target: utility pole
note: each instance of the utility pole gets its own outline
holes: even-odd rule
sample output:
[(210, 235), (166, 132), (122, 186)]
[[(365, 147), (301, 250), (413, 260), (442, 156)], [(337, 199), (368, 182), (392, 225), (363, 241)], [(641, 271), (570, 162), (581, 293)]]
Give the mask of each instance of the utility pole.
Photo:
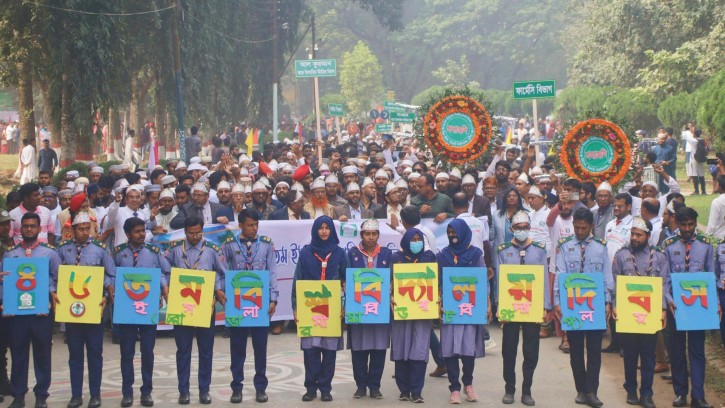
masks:
[(277, 17), (278, 2), (276, 1), (271, 2), (273, 23), (272, 26), (274, 31), (273, 34), (273, 82), (272, 86), (273, 96), (273, 142), (278, 142), (278, 85), (279, 79), (278, 64), (278, 35), (279, 31)]
[[(318, 144), (318, 163), (322, 164), (322, 146), (320, 122), (319, 90), (319, 79), (316, 75), (313, 79), (314, 89), (315, 122), (316, 136)], [(316, 55), (316, 36), (315, 15), (312, 13), (311, 28), (312, 45), (311, 54), (312, 59), (315, 59)]]
[(180, 42), (178, 30), (178, 15), (182, 11), (178, 0), (172, 0), (175, 8), (172, 21), (172, 40), (173, 44), (172, 49), (174, 64), (176, 90), (177, 108), (177, 116), (179, 139), (179, 154), (182, 161), (186, 162), (185, 130), (184, 119), (183, 96), (183, 81), (181, 72), (180, 53)]

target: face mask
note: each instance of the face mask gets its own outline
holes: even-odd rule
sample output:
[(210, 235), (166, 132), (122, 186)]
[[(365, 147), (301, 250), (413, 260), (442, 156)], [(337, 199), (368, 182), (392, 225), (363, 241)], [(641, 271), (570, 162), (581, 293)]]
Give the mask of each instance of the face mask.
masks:
[(411, 242), (410, 245), (410, 249), (413, 254), (417, 254), (421, 252), (423, 250), (424, 246), (424, 242), (422, 241), (417, 241), (415, 242)]
[(449, 243), (450, 245), (454, 245), (458, 243), (458, 238), (456, 237), (449, 237)]
[(515, 239), (519, 241), (520, 242), (526, 241), (527, 240), (529, 235), (529, 231), (514, 231), (513, 234)]

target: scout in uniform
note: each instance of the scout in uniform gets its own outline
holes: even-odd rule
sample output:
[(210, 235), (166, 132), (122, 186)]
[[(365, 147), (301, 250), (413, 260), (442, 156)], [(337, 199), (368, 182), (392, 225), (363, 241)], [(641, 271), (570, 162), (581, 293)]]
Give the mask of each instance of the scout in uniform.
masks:
[[(232, 236), (222, 245), (222, 252), (229, 265), (229, 270), (269, 271), (270, 293), (265, 296), (270, 302), (268, 314), (272, 317), (276, 308), (278, 293), (278, 289), (276, 269), (276, 254), (271, 238), (257, 235), (260, 216), (257, 210), (247, 208), (239, 212), (238, 221), (241, 232), (239, 239)], [(231, 383), (232, 395), (229, 402), (241, 404), (244, 375), (244, 365), (246, 358), (247, 339), (251, 336), (254, 352), (255, 373), (254, 382), (257, 402), (267, 402), (268, 398), (266, 391), (268, 380), (266, 376), (266, 370), (268, 331), (268, 327), (231, 327), (230, 334), (231, 370), (233, 378)]]
[[(67, 323), (66, 328), (72, 395), (68, 408), (78, 408), (83, 404), (82, 393), (84, 370), (84, 350), (88, 356), (88, 368), (89, 386), (91, 398), (88, 407), (97, 408), (101, 406), (100, 388), (102, 378), (103, 360), (102, 356), (103, 346), (103, 323), (93, 324)], [(115, 271), (115, 265), (106, 246), (90, 237), (91, 227), (91, 219), (87, 212), (78, 212), (72, 220), (73, 239), (63, 242), (58, 248), (58, 252), (62, 265), (97, 266), (103, 267), (105, 272), (104, 282), (105, 292), (103, 302), (98, 306), (104, 308), (110, 299), (111, 303), (114, 291)]]
[[(156, 325), (114, 324), (117, 328), (120, 341), (122, 384), (122, 407), (129, 407), (133, 405), (134, 360), (137, 337), (140, 341), (141, 359), (141, 375), (142, 379), (141, 394), (141, 405), (150, 408), (154, 403), (151, 396), (154, 359), (154, 350), (156, 335)], [(141, 218), (131, 217), (124, 222), (124, 231), (129, 241), (115, 248), (115, 266), (120, 267), (149, 268), (161, 269), (163, 276), (168, 276), (170, 269), (170, 265), (158, 248), (149, 244), (145, 244), (146, 224)], [(162, 280), (162, 293), (165, 297), (168, 292), (168, 281)]]
[[(638, 216), (633, 218), (631, 225), (631, 236), (629, 245), (619, 250), (615, 255), (612, 267), (612, 271), (615, 282), (618, 275), (629, 276), (658, 276), (663, 278), (662, 320), (664, 329), (667, 305), (666, 296), (669, 292), (670, 280), (668, 259), (659, 248), (652, 247), (648, 241), (652, 231), (652, 224)], [(653, 384), (655, 361), (655, 352), (658, 334), (648, 334), (620, 333), (619, 336), (624, 353), (623, 357), (625, 378), (624, 387), (627, 392), (627, 404), (634, 405), (641, 405), (647, 408), (654, 408), (652, 383)], [(640, 397), (637, 393), (637, 364), (641, 365), (641, 378)], [(613, 318), (617, 320), (616, 303), (616, 297), (612, 296)]]
[[(174, 326), (174, 335), (177, 348), (176, 359), (179, 396), (178, 403), (183, 405), (190, 404), (189, 381), (190, 377), (191, 355), (194, 336), (196, 336), (199, 353), (199, 401), (203, 404), (211, 404), (211, 398), (209, 392), (211, 381), (212, 362), (214, 341), (214, 307), (211, 314), (209, 328), (180, 326)], [(216, 297), (223, 305), (226, 300), (223, 291), (223, 278), (226, 271), (226, 266), (222, 260), (220, 248), (203, 238), (203, 219), (195, 215), (191, 215), (184, 220), (184, 230), (186, 238), (173, 243), (166, 253), (166, 257), (171, 267), (187, 269), (212, 271), (216, 272), (215, 289)], [(165, 276), (165, 281), (169, 283), (169, 276)]]
[[(536, 404), (531, 394), (533, 375), (538, 363), (540, 336), (539, 338), (540, 324), (536, 323), (512, 322), (502, 322), (503, 337), (502, 341), (503, 375), (505, 383), (505, 394), (501, 402), (505, 404), (513, 404), (516, 387), (516, 378), (515, 369), (519, 339), (519, 331), (521, 331), (523, 339), (522, 349), (523, 359), (522, 369), (523, 377), (521, 402), (528, 407)], [(529, 216), (526, 212), (520, 211), (513, 215), (511, 223), (512, 241), (505, 243), (498, 247), (498, 264), (531, 265), (540, 265), (544, 266), (548, 265), (546, 247), (545, 243), (534, 242), (531, 236), (531, 221)], [(544, 316), (551, 308), (551, 300), (549, 294), (548, 279), (544, 278)]]
[[(609, 320), (611, 308), (611, 295), (613, 288), (613, 279), (605, 241), (592, 237), (593, 214), (587, 208), (581, 208), (574, 211), (573, 218), (574, 236), (560, 240), (555, 255), (556, 272), (554, 284), (554, 312), (561, 319), (561, 312), (559, 304), (559, 279), (564, 279), (563, 274), (572, 273), (600, 273), (604, 275), (606, 319)], [(599, 376), (601, 365), (601, 346), (604, 330), (591, 330), (589, 331), (571, 331), (567, 332), (570, 348), (570, 362), (577, 392), (576, 403), (597, 407), (604, 405), (597, 396), (599, 384)], [(585, 362), (585, 339), (586, 341), (586, 365)]]
[[(49, 314), (6, 317), (2, 319), (7, 321), (9, 330), (12, 334), (9, 344), (12, 358), (11, 379), (10, 378), (11, 394), (14, 398), (11, 407), (19, 408), (24, 406), (25, 396), (28, 390), (29, 348), (32, 343), (36, 385), (33, 390), (36, 398), (35, 408), (45, 408), (51, 381), (52, 319)], [(22, 239), (19, 244), (4, 253), (3, 259), (16, 258), (49, 258), (49, 296), (55, 298), (58, 268), (60, 264), (60, 259), (53, 246), (37, 241), (40, 230), (40, 218), (37, 214), (29, 212), (22, 216), (20, 226)], [(0, 290), (0, 300), (2, 300), (2, 290)], [(45, 296), (40, 292), (37, 296)], [(2, 270), (6, 270), (4, 263)]]
[[(369, 396), (374, 399), (383, 399), (380, 391), (381, 381), (385, 363), (386, 350), (390, 345), (390, 324), (348, 324), (348, 340), (347, 347), (351, 349), (353, 373), (357, 389), (353, 396), (357, 399), (365, 397), (369, 388)], [(379, 232), (379, 223), (375, 218), (363, 222), (361, 226), (361, 243), (357, 246), (350, 248), (348, 254), (348, 260), (351, 268), (378, 268), (391, 269), (392, 251), (378, 244)]]
[[(687, 355), (689, 355), (690, 367), (690, 378), (692, 385), (691, 400), (691, 406), (697, 408), (706, 408), (711, 407), (705, 399), (704, 391), (705, 369), (705, 330), (689, 331), (677, 331), (674, 315), (674, 301), (672, 297), (672, 293), (668, 293), (667, 298), (669, 304), (668, 321), (670, 337), (670, 348), (669, 352), (671, 367), (673, 388), (676, 396), (672, 406), (679, 407), (687, 406), (688, 378)], [(669, 262), (670, 273), (715, 272), (713, 248), (710, 239), (696, 233), (698, 214), (693, 208), (683, 207), (678, 210), (675, 215), (679, 232), (676, 236), (666, 239), (663, 243), (663, 248)]]

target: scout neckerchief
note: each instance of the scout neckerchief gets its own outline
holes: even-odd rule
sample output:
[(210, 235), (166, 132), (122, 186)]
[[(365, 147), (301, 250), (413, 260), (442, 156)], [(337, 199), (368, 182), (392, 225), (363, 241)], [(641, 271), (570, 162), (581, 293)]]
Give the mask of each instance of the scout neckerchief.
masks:
[(188, 260), (186, 252), (186, 244), (187, 240), (183, 240), (182, 254), (182, 258), (188, 270), (189, 269), (197, 269), (197, 267), (205, 249), (205, 245), (203, 245), (203, 241), (200, 241), (201, 245), (201, 249), (196, 260), (192, 267), (188, 262)]
[(372, 254), (368, 254), (363, 247), (362, 244), (359, 244), (358, 248), (363, 255), (367, 257), (368, 263), (368, 268), (373, 268), (373, 262), (374, 258), (378, 255), (381, 249), (381, 245), (376, 245), (376, 248), (374, 249)]
[(26, 257), (30, 257), (33, 249), (37, 247), (40, 243), (40, 241), (36, 240), (36, 242), (28, 247), (23, 240), (21, 243), (22, 246), (25, 250), (25, 255)]
[[(654, 276), (652, 275), (653, 269), (653, 259), (655, 250), (651, 247), (650, 251), (649, 260), (647, 271), (647, 275), (645, 276)], [(635, 258), (633, 264), (634, 262), (634, 266), (635, 272), (637, 276), (641, 276), (637, 265), (636, 258)], [(634, 253), (632, 253), (632, 254), (634, 258)]]
[[(258, 252), (260, 246), (258, 237), (256, 237), (252, 240), (248, 240), (243, 238), (239, 240), (239, 244), (241, 251), (242, 256), (245, 270), (252, 270), (253, 261), (255, 257)], [(247, 244), (243, 246), (242, 243)]]
[(320, 280), (325, 280), (326, 278), (326, 271), (329, 259), (330, 259), (332, 252), (331, 252), (326, 256), (324, 260), (318, 255), (317, 254), (313, 252), (313, 254), (321, 263), (321, 276)]
[[(685, 272), (689, 272), (691, 255), (690, 253), (691, 249), (692, 242), (694, 242), (695, 235), (693, 234), (692, 238), (686, 242), (685, 243), (686, 250), (685, 251)], [(684, 241), (685, 240), (680, 237), (680, 239)]]
[(581, 248), (581, 256), (580, 273), (584, 273), (584, 268), (586, 256), (585, 257), (585, 252), (588, 245), (591, 241), (589, 237), (588, 238), (584, 240), (579, 242), (579, 244)]
[(533, 241), (529, 241), (527, 238), (526, 245), (522, 247), (520, 247), (515, 244), (513, 244), (515, 248), (519, 249), (520, 265), (525, 265), (525, 261), (526, 249), (530, 246)]
[(129, 248), (131, 249), (133, 257), (133, 267), (135, 267), (137, 266), (138, 258), (142, 249), (143, 249), (143, 244), (136, 249), (131, 245), (129, 243)]
[(77, 254), (76, 255), (76, 266), (80, 265), (81, 257), (82, 250), (91, 242), (90, 238), (87, 240), (82, 244), (80, 244), (76, 243)]

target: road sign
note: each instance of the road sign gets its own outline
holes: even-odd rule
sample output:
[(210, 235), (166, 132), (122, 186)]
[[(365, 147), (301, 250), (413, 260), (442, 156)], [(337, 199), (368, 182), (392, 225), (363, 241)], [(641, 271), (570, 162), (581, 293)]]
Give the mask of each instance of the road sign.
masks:
[(330, 116), (335, 116), (340, 117), (344, 116), (344, 109), (343, 104), (334, 104), (330, 103), (332, 104), (328, 104), (328, 112)]
[(385, 101), (384, 104), (384, 109), (387, 110), (392, 113), (393, 112), (405, 112), (406, 108), (405, 107), (400, 105), (395, 102), (389, 101)]
[(391, 124), (377, 124), (376, 126), (375, 124), (375, 129), (376, 133), (392, 133), (393, 129), (393, 125)]
[(372, 120), (379, 118), (380, 114), (380, 113), (378, 110), (374, 109), (370, 111), (369, 116)]
[(534, 99), (555, 97), (555, 80), (546, 80), (542, 81), (531, 81), (513, 82), (513, 99)]
[(390, 112), (388, 110), (384, 110), (380, 112), (380, 118), (384, 120), (390, 119), (389, 118), (390, 116)]
[(336, 59), (321, 59), (319, 60), (295, 60), (295, 73), (297, 78), (329, 77), (333, 77), (337, 76), (336, 65)]
[(415, 113), (412, 112), (408, 113), (395, 112), (391, 112), (390, 114), (390, 118), (391, 122), (396, 123), (413, 123), (415, 120)]

